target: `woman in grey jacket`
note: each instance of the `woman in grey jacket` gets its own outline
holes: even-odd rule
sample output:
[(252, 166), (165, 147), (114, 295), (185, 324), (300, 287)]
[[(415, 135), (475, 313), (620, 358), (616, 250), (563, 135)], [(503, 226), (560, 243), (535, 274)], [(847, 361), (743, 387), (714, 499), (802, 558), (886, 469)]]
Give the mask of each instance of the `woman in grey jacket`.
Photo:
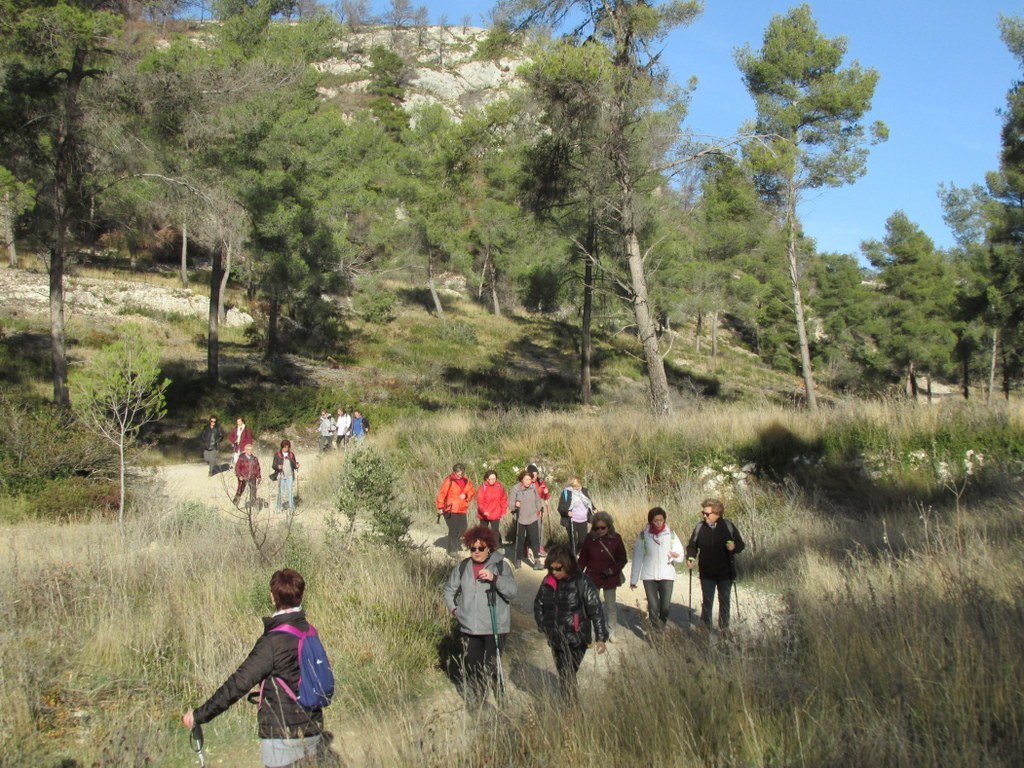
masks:
[(471, 552), (469, 556), (453, 569), (444, 588), (444, 597), (447, 608), (457, 620), (463, 640), (465, 687), (467, 701), (483, 702), (489, 682), (497, 680), (497, 658), (511, 627), (510, 604), (516, 595), (517, 587), (514, 574), (503, 562), (503, 556), (497, 551), (499, 542), (493, 530), (486, 526), (475, 526), (464, 533), (463, 540)]
[[(518, 481), (509, 492), (509, 510), (516, 518), (516, 533), (514, 559), (516, 568), (521, 567), (526, 547), (530, 547), (533, 553), (541, 553), (541, 522), (545, 503), (539, 492), (531, 474), (525, 469), (517, 477)], [(543, 570), (544, 566), (538, 554), (532, 565), (534, 570)]]

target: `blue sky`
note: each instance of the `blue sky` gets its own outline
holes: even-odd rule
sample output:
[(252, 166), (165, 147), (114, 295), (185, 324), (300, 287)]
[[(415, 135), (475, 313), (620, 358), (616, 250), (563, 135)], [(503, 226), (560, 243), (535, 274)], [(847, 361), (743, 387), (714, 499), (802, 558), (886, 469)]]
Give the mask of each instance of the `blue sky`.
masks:
[[(937, 191), (941, 182), (963, 186), (984, 182), (985, 173), (998, 165), (1000, 119), (996, 111), (1004, 105), (1008, 89), (1022, 72), (999, 38), (998, 15), (1024, 15), (1024, 5), (988, 0), (822, 0), (810, 3), (821, 32), (830, 37), (842, 35), (848, 39), (848, 63), (854, 60), (878, 70), (881, 76), (869, 121), (882, 120), (891, 129), (889, 141), (872, 149), (865, 177), (852, 186), (821, 191), (800, 208), (806, 232), (817, 240), (819, 250), (859, 255), (862, 240), (883, 238), (886, 218), (901, 209), (942, 248), (953, 245), (951, 234), (943, 222)], [(666, 41), (663, 60), (677, 84), (695, 75), (699, 81), (684, 128), (697, 133), (727, 137), (754, 114), (753, 105), (743, 86), (732, 53), (746, 43), (758, 50), (769, 21), (800, 3), (771, 0), (706, 0), (704, 13), (690, 26), (676, 31)], [(413, 1), (413, 5), (426, 5), (434, 22), (444, 13), (453, 24), (468, 16), (481, 27), (489, 5), (460, 0)], [(373, 9), (379, 13), (389, 2), (374, 0)]]

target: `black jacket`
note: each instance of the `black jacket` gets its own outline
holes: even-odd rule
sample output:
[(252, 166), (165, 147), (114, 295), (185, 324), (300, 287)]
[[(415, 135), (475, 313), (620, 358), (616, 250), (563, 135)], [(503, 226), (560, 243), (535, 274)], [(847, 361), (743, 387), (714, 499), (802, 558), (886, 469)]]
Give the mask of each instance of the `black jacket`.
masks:
[(200, 438), (203, 450), (217, 450), (220, 442), (222, 441), (224, 434), (220, 426), (212, 427), (207, 425), (201, 434)]
[(534, 616), (538, 629), (545, 634), (551, 645), (588, 646), (596, 633), (596, 640), (603, 642), (608, 640), (607, 623), (597, 589), (591, 579), (583, 573), (577, 573), (557, 583), (557, 588), (551, 583), (557, 581), (550, 575), (544, 579), (534, 601)]
[(273, 627), (283, 624), (290, 624), (303, 631), (310, 629), (303, 611), (263, 618), (264, 631), (247, 658), (207, 701), (193, 712), (196, 724), (208, 723), (264, 681), (263, 700), (258, 713), (259, 738), (295, 738), (319, 734), (323, 727), (322, 709), (307, 711), (280, 689), (273, 678), (279, 677), (296, 693), (299, 687), (298, 638), (285, 632), (271, 631)]
[[(701, 578), (724, 579), (736, 579), (734, 556), (743, 551), (745, 544), (738, 530), (733, 523), (723, 517), (718, 520), (713, 530), (704, 520), (697, 525), (686, 547), (687, 558), (699, 557), (698, 565)], [(725, 543), (733, 539), (735, 546), (733, 553), (727, 550)]]

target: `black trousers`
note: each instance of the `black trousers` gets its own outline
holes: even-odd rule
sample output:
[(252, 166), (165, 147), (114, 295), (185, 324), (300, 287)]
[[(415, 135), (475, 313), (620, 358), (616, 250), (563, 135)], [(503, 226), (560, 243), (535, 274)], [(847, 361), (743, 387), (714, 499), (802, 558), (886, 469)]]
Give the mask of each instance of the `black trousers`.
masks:
[(556, 669), (558, 675), (561, 695), (568, 699), (575, 699), (578, 694), (577, 674), (586, 653), (587, 645), (570, 645), (562, 635), (554, 639), (549, 639)]
[(718, 626), (722, 629), (728, 629), (730, 617), (732, 579), (728, 577), (700, 577), (702, 592), (702, 607), (701, 620), (706, 627), (710, 628), (711, 624), (713, 607), (716, 590), (718, 594), (719, 606), (719, 617)]
[(499, 635), (497, 644), (493, 634), (485, 635), (477, 635), (463, 634), (463, 663), (466, 701), (472, 703), (482, 703), (489, 685), (497, 681), (497, 661), (498, 651), (504, 647), (505, 635)]
[(450, 513), (445, 515), (445, 518), (448, 530), (447, 551), (449, 555), (456, 555), (460, 553), (462, 549), (461, 535), (467, 530), (467, 514), (458, 514)]

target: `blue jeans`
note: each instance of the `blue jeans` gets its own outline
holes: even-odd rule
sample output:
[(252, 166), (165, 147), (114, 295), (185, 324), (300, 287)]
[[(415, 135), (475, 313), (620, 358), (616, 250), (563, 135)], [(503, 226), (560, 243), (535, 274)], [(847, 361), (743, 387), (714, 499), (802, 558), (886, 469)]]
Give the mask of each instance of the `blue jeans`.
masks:
[(295, 510), (294, 495), (294, 478), (279, 477), (278, 484), (277, 509), (280, 510), (283, 508), (283, 500), (287, 498), (288, 507), (292, 510)]
[(653, 627), (661, 627), (667, 622), (669, 614), (674, 584), (673, 580), (644, 580), (643, 583), (647, 599), (649, 619)]

